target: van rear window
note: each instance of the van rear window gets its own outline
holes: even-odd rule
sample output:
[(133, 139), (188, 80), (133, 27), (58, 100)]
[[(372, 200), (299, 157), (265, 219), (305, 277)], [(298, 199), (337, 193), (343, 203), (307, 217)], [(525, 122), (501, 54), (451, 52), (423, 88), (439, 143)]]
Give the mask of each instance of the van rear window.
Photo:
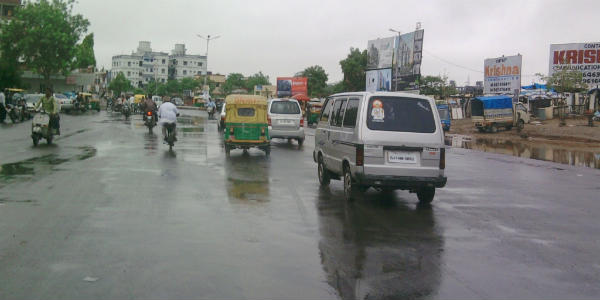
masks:
[(237, 113), (238, 116), (248, 117), (252, 117), (255, 115), (255, 111), (254, 108), (238, 108)]
[(397, 97), (372, 97), (369, 101), (367, 116), (367, 127), (371, 130), (422, 133), (432, 133), (436, 131), (436, 124), (434, 120), (433, 110), (428, 100), (415, 98)]
[(271, 105), (270, 112), (274, 114), (300, 114), (301, 112), (299, 106), (296, 102), (288, 101), (274, 101)]

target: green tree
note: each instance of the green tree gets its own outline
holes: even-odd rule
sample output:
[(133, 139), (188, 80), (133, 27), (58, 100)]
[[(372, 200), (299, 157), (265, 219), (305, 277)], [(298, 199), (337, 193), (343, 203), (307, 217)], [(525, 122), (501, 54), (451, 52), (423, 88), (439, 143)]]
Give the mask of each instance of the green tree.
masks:
[(9, 53), (2, 53), (0, 57), (0, 92), (7, 88), (15, 87), (16, 88), (21, 87), (21, 70), (19, 66), (18, 60), (13, 54)]
[(119, 96), (124, 92), (130, 91), (132, 88), (131, 82), (127, 79), (123, 73), (124, 72), (119, 72), (119, 73), (109, 84), (108, 89), (112, 91), (115, 96)]
[(327, 84), (328, 76), (323, 68), (319, 65), (315, 65), (307, 68), (302, 71), (297, 73), (298, 76), (304, 77), (308, 77), (308, 93), (310, 97), (322, 97), (328, 94), (327, 89)]
[(246, 82), (245, 83), (245, 88), (250, 91), (254, 91), (254, 86), (259, 85), (270, 85), (269, 77), (268, 76), (263, 74), (261, 70), (259, 72), (247, 78)]
[(344, 75), (343, 86), (345, 91), (364, 91), (366, 83), (366, 73), (365, 73), (367, 62), (367, 50), (360, 51), (360, 49), (356, 48), (350, 48), (350, 52), (346, 58), (346, 59), (340, 61), (341, 68)]
[(457, 94), (458, 90), (454, 87), (449, 85), (447, 76), (432, 76), (428, 75), (428, 76), (421, 77), (419, 84), (420, 94), (427, 95), (437, 96), (438, 98), (445, 99), (446, 96)]
[(226, 94), (230, 94), (233, 90), (241, 88), (246, 88), (243, 75), (239, 73), (232, 73), (227, 76), (227, 78), (223, 86), (223, 90)]
[(181, 85), (179, 81), (177, 80), (168, 80), (166, 86), (167, 93), (170, 95), (180, 95), (182, 92)]
[(547, 83), (547, 87), (553, 89), (559, 93), (575, 93), (583, 91), (586, 89), (583, 80), (583, 73), (578, 71), (563, 69), (563, 70), (553, 73), (552, 76), (544, 77)]
[(181, 90), (192, 90), (192, 91), (198, 87), (199, 87), (203, 84), (201, 82), (192, 78), (187, 77), (182, 79), (181, 80), (180, 82)]
[(150, 81), (145, 87), (145, 94), (151, 94), (156, 95), (163, 96), (167, 95), (167, 87), (165, 83), (158, 82), (154, 81)]
[(70, 72), (73, 65), (73, 60), (76, 54), (77, 44), (81, 36), (86, 32), (90, 22), (79, 14), (73, 14), (73, 8), (74, 0), (41, 0), (37, 2), (29, 2), (16, 10), (12, 20), (9, 24), (3, 25), (0, 37), (0, 48), (3, 53), (15, 53), (24, 66), (42, 76), (46, 85), (50, 85), (50, 76), (59, 73), (66, 75)]
[(75, 60), (74, 64), (74, 68), (86, 68), (90, 66), (96, 67), (96, 63), (94, 51), (93, 46), (94, 48), (94, 34), (90, 32), (84, 39), (81, 44), (77, 45)]

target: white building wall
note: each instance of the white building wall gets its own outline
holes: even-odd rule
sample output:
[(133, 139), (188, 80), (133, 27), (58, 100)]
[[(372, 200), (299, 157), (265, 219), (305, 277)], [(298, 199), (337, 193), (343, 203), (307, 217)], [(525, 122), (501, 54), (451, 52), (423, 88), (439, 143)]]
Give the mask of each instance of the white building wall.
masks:
[(171, 67), (175, 70), (174, 75), (174, 79), (180, 79), (188, 77), (193, 77), (199, 75), (204, 75), (207, 73), (206, 62), (206, 57), (204, 56), (191, 55), (179, 56), (172, 56), (170, 57)]

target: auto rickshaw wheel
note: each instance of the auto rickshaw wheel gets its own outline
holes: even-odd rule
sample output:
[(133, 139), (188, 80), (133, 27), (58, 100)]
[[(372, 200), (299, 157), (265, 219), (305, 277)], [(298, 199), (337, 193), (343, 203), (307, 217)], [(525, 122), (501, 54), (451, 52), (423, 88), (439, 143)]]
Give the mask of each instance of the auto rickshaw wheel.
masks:
[(33, 145), (36, 146), (37, 146), (39, 142), (39, 137), (37, 135), (33, 135), (35, 136), (32, 136)]
[(49, 134), (46, 139), (46, 141), (48, 145), (52, 144), (53, 136), (52, 134)]

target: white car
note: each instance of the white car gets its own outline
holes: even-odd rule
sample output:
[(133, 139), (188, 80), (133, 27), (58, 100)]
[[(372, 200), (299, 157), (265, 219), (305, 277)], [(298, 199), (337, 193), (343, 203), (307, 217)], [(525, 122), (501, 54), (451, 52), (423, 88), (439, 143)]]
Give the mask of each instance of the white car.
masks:
[(26, 94), (24, 97), (25, 103), (26, 101), (27, 110), (31, 112), (32, 112), (36, 109), (34, 107), (37, 102), (45, 95), (43, 94)]
[(73, 109), (73, 99), (68, 98), (68, 97), (63, 94), (54, 94), (54, 97), (57, 101), (59, 105), (59, 111), (63, 111), (63, 110), (67, 112)]
[(271, 138), (278, 138), (291, 140), (296, 139), (299, 145), (303, 144), (305, 138), (304, 125), (304, 119), (300, 105), (296, 99), (277, 98), (269, 101), (268, 108), (268, 112), (269, 134)]

